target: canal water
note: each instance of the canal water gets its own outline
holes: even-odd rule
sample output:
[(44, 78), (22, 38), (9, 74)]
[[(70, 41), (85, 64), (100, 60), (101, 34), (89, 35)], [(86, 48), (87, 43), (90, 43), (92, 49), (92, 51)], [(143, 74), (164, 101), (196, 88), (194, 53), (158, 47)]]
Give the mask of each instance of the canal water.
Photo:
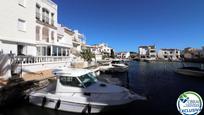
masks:
[[(185, 63), (173, 62), (153, 62), (155, 63), (137, 62), (134, 61), (129, 63), (129, 69), (127, 73), (103, 73), (99, 78), (99, 79), (113, 84), (125, 86), (129, 88), (137, 93), (147, 97), (149, 99), (146, 101), (132, 103), (125, 108), (127, 109), (121, 109), (117, 111), (106, 113), (100, 113), (103, 115), (109, 114), (138, 115), (147, 115), (154, 114), (161, 115), (159, 114), (168, 115), (179, 115), (176, 105), (176, 101), (180, 94), (186, 91), (194, 91), (201, 95), (204, 100), (204, 79), (185, 76), (179, 75), (175, 73), (176, 68), (187, 66), (201, 66), (198, 64)], [(77, 115), (77, 114), (52, 110), (31, 105), (23, 101), (21, 102), (17, 102), (9, 106), (0, 109), (0, 115)], [(204, 110), (199, 114), (204, 115)]]

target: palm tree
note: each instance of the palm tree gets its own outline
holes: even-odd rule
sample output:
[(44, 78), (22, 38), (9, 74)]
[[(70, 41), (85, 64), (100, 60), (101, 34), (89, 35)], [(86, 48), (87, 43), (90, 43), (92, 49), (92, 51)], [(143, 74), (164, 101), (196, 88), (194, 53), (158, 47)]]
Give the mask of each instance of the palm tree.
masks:
[(83, 49), (81, 53), (81, 57), (85, 60), (89, 62), (93, 60), (91, 59), (96, 57), (95, 56), (91, 51), (90, 49)]

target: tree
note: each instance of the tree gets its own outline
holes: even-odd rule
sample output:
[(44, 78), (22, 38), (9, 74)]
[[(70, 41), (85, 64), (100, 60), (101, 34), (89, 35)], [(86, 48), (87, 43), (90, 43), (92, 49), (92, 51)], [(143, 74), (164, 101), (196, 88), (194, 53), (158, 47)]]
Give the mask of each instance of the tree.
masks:
[(95, 58), (95, 56), (91, 51), (90, 49), (83, 49), (81, 53), (81, 57), (85, 60), (88, 61), (92, 61), (92, 58)]

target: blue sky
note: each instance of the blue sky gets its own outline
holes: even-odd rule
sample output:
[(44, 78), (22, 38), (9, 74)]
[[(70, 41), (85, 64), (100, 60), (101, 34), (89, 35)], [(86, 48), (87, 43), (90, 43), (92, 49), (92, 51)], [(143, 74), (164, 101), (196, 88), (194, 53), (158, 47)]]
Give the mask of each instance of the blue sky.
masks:
[(149, 45), (156, 44), (157, 49), (162, 48), (177, 48), (182, 49), (189, 46), (199, 48), (204, 45), (204, 0), (54, 0), (54, 2), (58, 4), (58, 22), (68, 27), (73, 29), (77, 29), (87, 37), (87, 43), (91, 45), (97, 43), (105, 42), (106, 43), (117, 51), (137, 51), (139, 45)]

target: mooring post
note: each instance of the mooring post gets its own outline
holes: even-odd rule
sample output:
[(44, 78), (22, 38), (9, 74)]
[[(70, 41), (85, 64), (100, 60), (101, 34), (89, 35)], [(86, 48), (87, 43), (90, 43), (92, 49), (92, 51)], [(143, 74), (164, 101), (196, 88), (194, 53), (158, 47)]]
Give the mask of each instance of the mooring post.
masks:
[(130, 73), (126, 72), (127, 78), (127, 88), (129, 89), (130, 88), (129, 83), (129, 74)]

